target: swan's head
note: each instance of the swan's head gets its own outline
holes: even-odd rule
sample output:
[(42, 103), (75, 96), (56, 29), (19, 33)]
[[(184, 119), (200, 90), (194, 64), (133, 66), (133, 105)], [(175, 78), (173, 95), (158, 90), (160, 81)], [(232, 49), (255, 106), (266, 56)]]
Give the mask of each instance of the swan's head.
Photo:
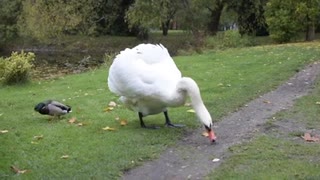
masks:
[(200, 121), (203, 123), (208, 134), (208, 138), (209, 138), (211, 142), (215, 142), (216, 141), (216, 137), (214, 132), (212, 128), (213, 128), (213, 124), (211, 116), (205, 107), (204, 105), (203, 108), (200, 109), (197, 113), (197, 115)]
[(212, 129), (212, 125), (210, 126), (205, 125), (205, 129), (207, 130), (208, 136), (210, 140), (210, 141), (214, 143), (216, 141), (216, 137), (214, 131)]

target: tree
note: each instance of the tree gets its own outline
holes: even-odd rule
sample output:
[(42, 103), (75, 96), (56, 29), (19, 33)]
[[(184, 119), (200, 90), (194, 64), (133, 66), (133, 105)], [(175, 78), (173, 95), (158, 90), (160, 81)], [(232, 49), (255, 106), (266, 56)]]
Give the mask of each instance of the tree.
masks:
[(94, 10), (97, 14), (97, 17), (95, 21), (96, 23), (97, 28), (97, 32), (100, 34), (123, 35), (131, 35), (135, 33), (131, 31), (130, 32), (128, 24), (125, 19), (125, 15), (127, 11), (131, 4), (133, 4), (134, 0), (107, 0), (109, 1), (103, 0), (96, 0), (97, 6), (95, 6)]
[(299, 18), (299, 19), (305, 27), (306, 37), (305, 35), (305, 40), (307, 41), (311, 41), (315, 39), (315, 26), (318, 22), (320, 14), (320, 0), (303, 0), (298, 2), (296, 9), (296, 13)]
[(148, 29), (151, 28), (161, 28), (163, 32), (162, 35), (167, 35), (170, 23), (179, 9), (181, 9), (181, 3), (180, 1), (170, 0), (148, 1), (150, 0), (136, 0), (134, 4), (131, 5), (127, 12), (126, 17), (130, 27), (132, 28), (138, 26), (140, 30), (143, 34), (148, 33)]
[(228, 7), (228, 9), (233, 11), (236, 12), (237, 16), (237, 22), (239, 29), (239, 33), (242, 35), (247, 34), (252, 35), (256, 35), (258, 30), (263, 29), (265, 29), (266, 25), (264, 15), (264, 10), (263, 8), (266, 4), (267, 0), (241, 0), (235, 1), (229, 0), (227, 1)]
[(306, 34), (306, 40), (314, 40), (315, 26), (318, 22), (319, 17), (320, 13), (320, 0), (302, 0), (298, 1), (294, 0), (270, 0), (267, 4), (265, 13), (267, 24), (268, 24), (270, 33), (272, 38), (278, 42), (287, 42), (296, 37), (300, 31), (304, 31)]
[(16, 25), (18, 17), (20, 13), (21, 4), (21, 0), (1, 0), (0, 3), (0, 20), (1, 18), (0, 25), (0, 43), (3, 43), (10, 39), (11, 39), (16, 36), (17, 36), (17, 27)]
[(295, 15), (295, 6), (292, 1), (293, 0), (271, 0), (267, 3), (265, 15), (266, 17), (266, 21), (268, 25), (271, 38), (275, 40), (276, 41), (281, 43), (290, 41), (292, 38), (296, 37), (299, 31), (300, 29), (301, 31), (301, 26), (297, 20), (297, 18)]
[(41, 41), (45, 41), (51, 38), (56, 38), (62, 35), (66, 31), (70, 30), (74, 28), (81, 23), (82, 19), (81, 15), (77, 12), (75, 10), (70, 2), (66, 3), (62, 0), (39, 0), (35, 1), (31, 0), (25, 0), (23, 3), (22, 13), (18, 22), (20, 34), (24, 36), (30, 36), (35, 38)]
[(193, 2), (193, 6), (197, 6), (200, 11), (204, 11), (208, 12), (201, 18), (203, 18), (207, 19), (205, 23), (206, 23), (207, 27), (205, 30), (209, 32), (210, 35), (214, 35), (218, 32), (219, 28), (220, 20), (223, 10), (227, 1), (225, 0), (192, 0), (189, 2)]

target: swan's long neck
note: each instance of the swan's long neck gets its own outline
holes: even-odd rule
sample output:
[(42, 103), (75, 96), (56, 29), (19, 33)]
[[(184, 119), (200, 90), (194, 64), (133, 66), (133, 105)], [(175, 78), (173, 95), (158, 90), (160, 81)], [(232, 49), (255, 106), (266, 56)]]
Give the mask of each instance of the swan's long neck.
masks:
[(212, 120), (210, 114), (204, 104), (202, 100), (199, 88), (196, 82), (192, 79), (187, 77), (183, 77), (180, 81), (178, 85), (178, 90), (183, 91), (185, 91), (189, 96), (190, 97), (192, 106), (195, 111), (196, 114), (200, 121), (206, 126), (211, 128), (212, 122)]

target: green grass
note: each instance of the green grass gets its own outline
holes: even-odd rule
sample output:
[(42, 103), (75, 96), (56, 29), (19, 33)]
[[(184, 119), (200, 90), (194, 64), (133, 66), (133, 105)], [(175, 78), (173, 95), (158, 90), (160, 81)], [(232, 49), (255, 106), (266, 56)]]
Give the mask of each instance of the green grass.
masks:
[(257, 137), (249, 143), (229, 148), (233, 155), (217, 169), (216, 169), (214, 173), (210, 174), (207, 179), (253, 179), (258, 180), (281, 179), (319, 179), (320, 175), (319, 169), (320, 167), (319, 162), (320, 160), (318, 156), (320, 152), (320, 144), (303, 143), (295, 142), (262, 135)]
[[(141, 164), (145, 161), (156, 158), (166, 147), (171, 146), (182, 137), (185, 132), (200, 125), (193, 114), (187, 113), (188, 107), (170, 109), (169, 113), (173, 122), (186, 124), (187, 128), (179, 129), (164, 128), (154, 131), (141, 129), (139, 123), (137, 115), (123, 107), (118, 107), (108, 113), (103, 111), (110, 101), (116, 101), (117, 97), (109, 92), (106, 82), (108, 72), (106, 66), (83, 74), (72, 75), (45, 81), (35, 81), (31, 84), (18, 86), (0, 86), (1, 99), (0, 104), (0, 130), (8, 130), (8, 133), (0, 134), (0, 174), (0, 178), (55, 179), (87, 179), (91, 178), (102, 179), (118, 179), (124, 171)], [(319, 43), (309, 43), (258, 47), (220, 51), (209, 51), (199, 55), (187, 56), (180, 56), (175, 58), (177, 65), (185, 76), (193, 77), (198, 83), (205, 103), (216, 122), (224, 115), (235, 110), (248, 101), (272, 89), (287, 79), (306, 64), (315, 60), (320, 56)], [(66, 116), (61, 120), (48, 121), (49, 118), (33, 111), (34, 104), (48, 98), (63, 101), (73, 107), (73, 113)], [(164, 119), (163, 115), (146, 117), (146, 124), (156, 124), (162, 126)], [(11, 165), (30, 171), (24, 174), (17, 175), (9, 169)], [(86, 125), (79, 127), (75, 124), (67, 123), (72, 116)], [(128, 125), (121, 127), (116, 117), (128, 120)], [(107, 126), (116, 128), (116, 131), (103, 131), (102, 128)], [(43, 139), (35, 140), (34, 136), (43, 135)], [(68, 159), (61, 159), (62, 155), (69, 155)]]
[(274, 119), (266, 122), (265, 126), (268, 127), (273, 128), (273, 131), (268, 132), (267, 135), (258, 134), (249, 142), (229, 148), (231, 156), (218, 168), (208, 175), (207, 179), (291, 179), (320, 179), (319, 165), (320, 161), (319, 157), (320, 149), (320, 143), (310, 143), (298, 138), (305, 133), (297, 129), (293, 129), (288, 132), (284, 132), (277, 130), (277, 126), (273, 126), (276, 121), (290, 121), (290, 123), (296, 123), (296, 126), (302, 126), (302, 129), (312, 129), (318, 131), (320, 128), (319, 116), (320, 110), (319, 106), (320, 98), (320, 79), (318, 78), (314, 88), (310, 94), (296, 100), (294, 106), (288, 110), (284, 110), (274, 115)]

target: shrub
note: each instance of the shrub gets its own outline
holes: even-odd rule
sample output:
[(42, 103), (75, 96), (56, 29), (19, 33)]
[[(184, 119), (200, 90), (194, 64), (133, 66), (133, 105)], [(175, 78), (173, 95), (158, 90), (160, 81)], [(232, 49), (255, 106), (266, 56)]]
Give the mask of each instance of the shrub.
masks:
[(35, 57), (34, 53), (29, 52), (27, 53), (21, 51), (21, 53), (15, 52), (12, 53), (10, 57), (4, 58), (0, 58), (0, 78), (4, 83), (8, 85), (12, 84), (23, 83), (27, 82), (29, 79), (31, 69), (33, 66), (32, 62), (34, 61)]
[(220, 32), (215, 36), (206, 39), (206, 46), (210, 48), (220, 49), (227, 48), (245, 47), (254, 45), (252, 38), (246, 35), (242, 36), (239, 34), (238, 30), (226, 30), (228, 31)]

